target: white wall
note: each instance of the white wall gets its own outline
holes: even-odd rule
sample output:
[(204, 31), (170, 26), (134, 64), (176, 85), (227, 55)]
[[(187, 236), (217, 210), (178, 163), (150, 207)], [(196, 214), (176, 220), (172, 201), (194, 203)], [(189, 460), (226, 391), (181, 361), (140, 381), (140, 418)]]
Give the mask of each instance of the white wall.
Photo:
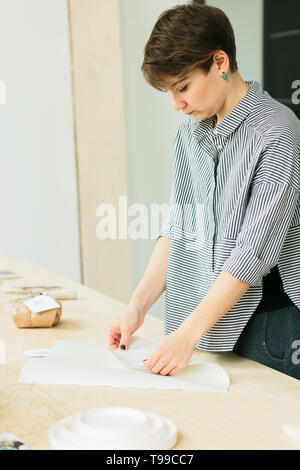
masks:
[(6, 81), (7, 103), (0, 106), (0, 125), (1, 133), (0, 146), (1, 158), (0, 181), (1, 219), (0, 242), (0, 255), (9, 255), (18, 256), (55, 271), (76, 281), (80, 281), (80, 261), (77, 192), (72, 103), (67, 5), (65, 0), (0, 0), (0, 79)]
[[(185, 1), (163, 0), (119, 0), (121, 9), (125, 112), (127, 148), (129, 203), (142, 202), (150, 207), (151, 203), (168, 203), (171, 184), (173, 152), (172, 141), (179, 123), (184, 119), (182, 113), (177, 113), (172, 109), (170, 96), (155, 90), (144, 81), (140, 68), (143, 60), (143, 48), (160, 13), (164, 10), (176, 4), (183, 4)], [(208, 3), (223, 9), (232, 21), (236, 34), (236, 40), (238, 47), (238, 62), (241, 74), (245, 80), (261, 80), (262, 70), (262, 0), (221, 0)], [(156, 241), (150, 240), (131, 240), (131, 254), (133, 285), (137, 285), (146, 267)], [(164, 294), (151, 310), (149, 313), (162, 318), (164, 311)]]
[(222, 9), (228, 17), (233, 27), (235, 33), (237, 52), (237, 59), (239, 71), (244, 80), (258, 80), (262, 86), (263, 70), (263, 0), (207, 0), (206, 4)]

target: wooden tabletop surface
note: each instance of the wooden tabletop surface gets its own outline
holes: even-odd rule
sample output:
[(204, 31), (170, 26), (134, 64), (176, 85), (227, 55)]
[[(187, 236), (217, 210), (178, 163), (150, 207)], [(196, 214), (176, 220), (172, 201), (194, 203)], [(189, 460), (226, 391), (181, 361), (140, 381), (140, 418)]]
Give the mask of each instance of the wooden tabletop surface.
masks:
[[(36, 449), (50, 449), (48, 438), (48, 428), (53, 423), (76, 412), (103, 406), (127, 406), (149, 411), (167, 417), (175, 422), (179, 430), (179, 438), (174, 450), (179, 449), (300, 449), (300, 443), (289, 438), (282, 430), (282, 424), (300, 420), (300, 381), (250, 360), (241, 357), (231, 352), (215, 353), (196, 350), (194, 355), (221, 366), (227, 371), (231, 383), (228, 391), (223, 393), (124, 388), (109, 387), (68, 385), (32, 385), (18, 383), (20, 372), (25, 359), (22, 354), (25, 350), (39, 348), (51, 348), (57, 339), (72, 339), (105, 341), (106, 331), (112, 319), (122, 312), (124, 304), (93, 290), (73, 282), (43, 268), (14, 257), (0, 257), (0, 270), (8, 269), (20, 274), (22, 278), (0, 282), (0, 289), (24, 285), (59, 285), (76, 287), (78, 296), (77, 300), (62, 301), (63, 309), (61, 322), (55, 328), (35, 329), (17, 329), (8, 311), (8, 296), (0, 294), (0, 315), (1, 321), (0, 338), (5, 344), (5, 363), (0, 365), (0, 433), (12, 432)], [(157, 343), (163, 339), (163, 322), (147, 314), (144, 324), (136, 334)]]

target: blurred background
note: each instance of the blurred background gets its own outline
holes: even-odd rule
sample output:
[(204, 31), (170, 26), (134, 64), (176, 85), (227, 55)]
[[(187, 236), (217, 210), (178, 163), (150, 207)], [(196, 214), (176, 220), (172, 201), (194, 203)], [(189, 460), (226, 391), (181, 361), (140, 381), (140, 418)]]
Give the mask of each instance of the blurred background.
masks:
[[(177, 127), (185, 117), (172, 109), (170, 95), (153, 90), (144, 80), (140, 69), (143, 59), (143, 49), (158, 16), (166, 9), (184, 1), (156, 0), (0, 0), (0, 92), (1, 154), (0, 189), (1, 209), (0, 254), (21, 257), (126, 303), (143, 275), (155, 243), (155, 235), (142, 239), (118, 238), (100, 240), (95, 232), (100, 219), (97, 209), (101, 204), (113, 204), (118, 216), (119, 196), (127, 196), (127, 205), (139, 203), (150, 209), (151, 204), (168, 203), (172, 177), (173, 141)], [(300, 78), (300, 0), (214, 0), (206, 3), (220, 8), (227, 14), (235, 31), (239, 72), (245, 80), (256, 80), (276, 99), (291, 107), (300, 118), (300, 106), (292, 102), (292, 83)], [(164, 293), (148, 313), (162, 318), (164, 312)]]

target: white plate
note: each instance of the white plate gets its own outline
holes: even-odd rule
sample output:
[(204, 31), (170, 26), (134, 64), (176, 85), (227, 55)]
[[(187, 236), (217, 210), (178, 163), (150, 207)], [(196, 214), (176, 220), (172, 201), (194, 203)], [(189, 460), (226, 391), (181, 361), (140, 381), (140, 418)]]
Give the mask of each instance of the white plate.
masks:
[(176, 444), (178, 431), (176, 425), (171, 421), (158, 415), (137, 409), (126, 407), (113, 406), (94, 409), (72, 415), (51, 425), (48, 432), (50, 445), (56, 450), (93, 450), (141, 449), (156, 450), (170, 449)]

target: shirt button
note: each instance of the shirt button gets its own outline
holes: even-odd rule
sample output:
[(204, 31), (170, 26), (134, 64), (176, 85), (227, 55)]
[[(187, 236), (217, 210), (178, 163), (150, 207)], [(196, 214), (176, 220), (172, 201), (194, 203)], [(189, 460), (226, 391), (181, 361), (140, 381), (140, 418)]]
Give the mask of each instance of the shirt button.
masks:
[(218, 130), (216, 129), (214, 129), (213, 132), (216, 136), (218, 134)]
[(221, 145), (219, 145), (217, 146), (218, 150), (222, 150), (223, 148), (223, 146)]

